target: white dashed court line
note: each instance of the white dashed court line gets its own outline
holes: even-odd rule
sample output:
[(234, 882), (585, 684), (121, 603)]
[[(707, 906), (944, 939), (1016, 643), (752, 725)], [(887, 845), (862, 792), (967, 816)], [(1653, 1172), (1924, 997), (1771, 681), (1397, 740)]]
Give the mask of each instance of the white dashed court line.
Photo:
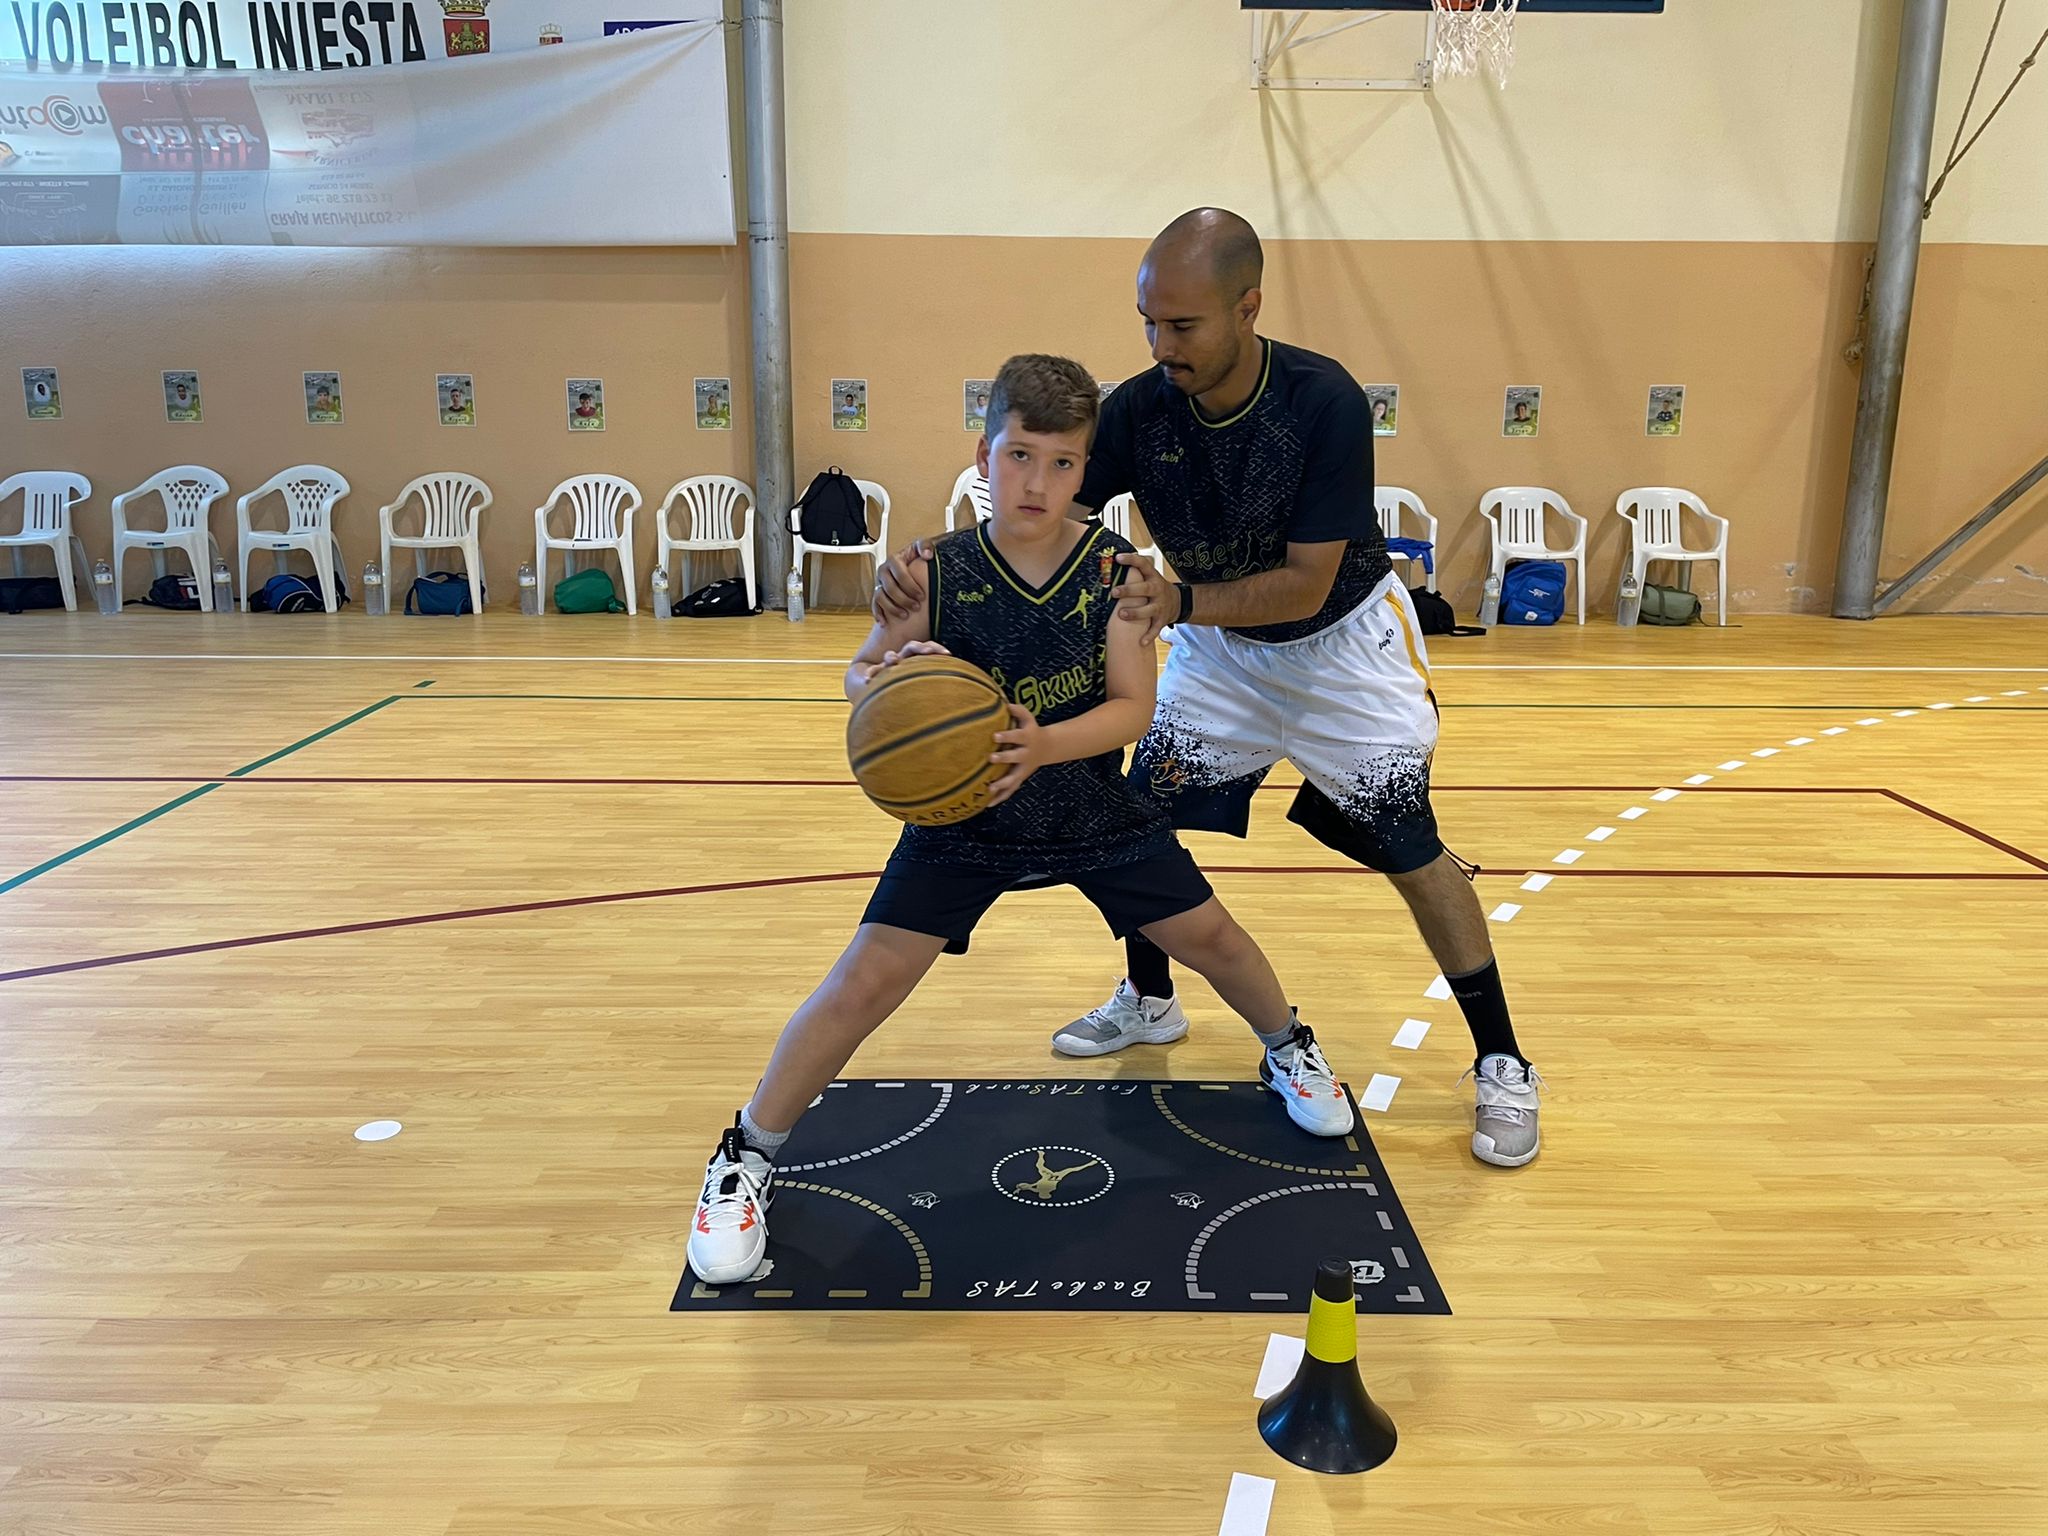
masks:
[(1397, 1047), (1408, 1049), (1418, 1049), (1431, 1027), (1430, 1021), (1412, 1018), (1405, 1020), (1393, 1038), (1392, 1044)]
[(1501, 903), (1488, 915), (1491, 921), (1505, 923), (1512, 921), (1523, 909), (1521, 905), (1513, 903)]
[(1847, 728), (1840, 726), (1831, 726), (1833, 727), (1824, 728), (1821, 734), (1825, 736), (1838, 736), (1846, 733)]
[(358, 1127), (353, 1133), (354, 1139), (364, 1142), (379, 1142), (391, 1139), (401, 1132), (402, 1124), (395, 1120), (381, 1120), (370, 1122)]
[(1440, 974), (1436, 978), (1425, 991), (1424, 996), (1429, 999), (1441, 1001), (1450, 999), (1452, 995), (1451, 987), (1447, 979)]
[(1892, 712), (1892, 718), (1904, 718), (1912, 716), (1920, 711), (1913, 709), (1903, 709)]
[(1586, 840), (1597, 843), (1607, 841), (1617, 829), (1607, 826), (1600, 826), (1586, 834)]
[(1788, 740), (1786, 744), (1789, 747), (1802, 747), (1813, 743), (1813, 737), (1800, 736)]
[(1978, 695), (1967, 698), (1965, 702), (1974, 704), (1979, 703), (1988, 702), (1990, 696), (1986, 695)]
[(1391, 1104), (1402, 1079), (1397, 1076), (1375, 1073), (1357, 1102), (1365, 1109), (1383, 1113)]
[(1729, 760), (1718, 765), (1718, 771), (1726, 773), (1738, 770), (1746, 766), (1742, 760)]
[(1677, 799), (1681, 792), (1677, 789), (1669, 788), (1661, 788), (1650, 797), (1654, 802), (1663, 803)]
[(1881, 717), (1866, 717), (1856, 721), (1855, 724), (1860, 727), (1868, 727), (1875, 726), (1882, 723)]
[(1951, 709), (1955, 706), (1950, 702), (1937, 702), (1925, 707), (1931, 711), (1942, 711)]
[(1763, 759), (1778, 755), (1780, 749), (1775, 747), (1768, 747), (1754, 750), (1750, 755), (1753, 759)]
[(1568, 848), (1554, 856), (1552, 862), (1562, 865), (1570, 865), (1575, 863), (1583, 857), (1583, 850), (1575, 848)]
[(1711, 782), (1713, 775), (1704, 773), (1697, 773), (1690, 776), (1683, 781), (1688, 786), (1698, 786)]
[(1263, 1401), (1289, 1385), (1299, 1368), (1305, 1353), (1305, 1339), (1274, 1332), (1270, 1336), (1254, 1390), (1254, 1398)]
[(1554, 876), (1547, 873), (1533, 873), (1522, 884), (1520, 888), (1526, 892), (1540, 892), (1553, 882)]
[(2006, 697), (2019, 697), (2024, 695), (2026, 690), (2022, 689), (2006, 690), (2001, 696)]
[(1266, 1536), (1276, 1484), (1274, 1479), (1233, 1472), (1218, 1536)]
[(1647, 807), (1631, 807), (1620, 813), (1620, 819), (1627, 821), (1634, 821), (1647, 814)]

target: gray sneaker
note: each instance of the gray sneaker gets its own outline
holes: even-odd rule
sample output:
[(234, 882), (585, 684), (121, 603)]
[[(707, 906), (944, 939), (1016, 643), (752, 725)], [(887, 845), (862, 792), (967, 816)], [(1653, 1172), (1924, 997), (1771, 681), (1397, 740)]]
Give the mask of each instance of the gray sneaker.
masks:
[(1135, 1044), (1162, 1044), (1181, 1039), (1190, 1027), (1177, 998), (1141, 998), (1126, 978), (1107, 1002), (1057, 1032), (1051, 1041), (1056, 1052), (1081, 1058), (1105, 1055)]
[(1538, 1094), (1544, 1083), (1536, 1071), (1508, 1054), (1491, 1054), (1463, 1076), (1476, 1078), (1476, 1103), (1471, 1148), (1476, 1159), (1496, 1166), (1521, 1167), (1535, 1159), (1540, 1149)]

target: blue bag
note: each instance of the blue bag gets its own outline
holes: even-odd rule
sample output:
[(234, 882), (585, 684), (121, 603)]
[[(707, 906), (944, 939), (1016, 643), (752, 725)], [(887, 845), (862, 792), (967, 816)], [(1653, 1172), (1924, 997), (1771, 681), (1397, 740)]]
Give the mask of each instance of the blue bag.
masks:
[(1565, 571), (1562, 562), (1539, 560), (1522, 560), (1509, 565), (1502, 582), (1499, 600), (1499, 623), (1513, 625), (1546, 626), (1556, 624), (1563, 615), (1565, 603)]
[(440, 571), (416, 579), (409, 589), (404, 610), (407, 615), (453, 616), (474, 613), (467, 576)]

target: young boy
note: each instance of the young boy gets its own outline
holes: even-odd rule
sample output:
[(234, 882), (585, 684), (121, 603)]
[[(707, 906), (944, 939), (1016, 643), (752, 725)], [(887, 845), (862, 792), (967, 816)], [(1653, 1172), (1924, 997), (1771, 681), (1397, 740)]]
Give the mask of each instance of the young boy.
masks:
[(802, 1113), (835, 1080), (866, 1036), (898, 1009), (942, 952), (963, 953), (976, 922), (1006, 889), (1070, 883), (1098, 907), (1118, 938), (1138, 931), (1207, 979), (1266, 1045), (1260, 1076), (1302, 1128), (1327, 1137), (1350, 1133), (1354, 1114), (1310, 1030), (1296, 1020), (1265, 956), (1224, 909), (1155, 803), (1132, 790), (1122, 771), (1123, 749), (1145, 734), (1155, 709), (1156, 662), (1142, 624), (1113, 622), (1113, 590), (1134, 547), (1116, 534), (1067, 516), (1087, 459), (1101, 397), (1092, 374), (1071, 360), (1030, 354), (1009, 359), (996, 378), (976, 462), (989, 483), (993, 518), (938, 540), (928, 572), (925, 609), (874, 628), (846, 674), (845, 693), (855, 702), (878, 674), (910, 655), (951, 653), (986, 669), (1008, 695), (1013, 728), (997, 734), (993, 761), (1007, 766), (982, 813), (954, 826), (905, 828), (849, 948), (783, 1030), (761, 1083), (710, 1161), (688, 1241), (689, 1267), (707, 1285), (747, 1281), (765, 1256), (773, 1161)]

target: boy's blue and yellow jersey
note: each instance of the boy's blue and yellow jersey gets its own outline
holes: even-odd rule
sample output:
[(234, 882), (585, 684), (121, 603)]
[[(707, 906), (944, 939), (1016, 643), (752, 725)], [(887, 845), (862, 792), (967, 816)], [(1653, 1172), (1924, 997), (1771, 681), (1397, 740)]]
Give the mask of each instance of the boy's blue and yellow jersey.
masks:
[[(1114, 556), (1135, 551), (1129, 542), (1103, 527), (1090, 527), (1044, 587), (1034, 586), (1015, 573), (996, 548), (983, 522), (936, 540), (927, 578), (931, 637), (949, 652), (986, 670), (1011, 701), (1027, 709), (1043, 727), (1075, 718), (1107, 700), (1106, 647), (1115, 607), (1114, 589), (1127, 575)], [(1093, 758), (1041, 766), (1010, 799), (965, 822), (939, 827), (907, 826), (896, 849), (898, 857), (1033, 875), (1059, 875), (1114, 866), (1156, 855), (1175, 841), (1164, 812), (1130, 788), (1120, 749)]]

